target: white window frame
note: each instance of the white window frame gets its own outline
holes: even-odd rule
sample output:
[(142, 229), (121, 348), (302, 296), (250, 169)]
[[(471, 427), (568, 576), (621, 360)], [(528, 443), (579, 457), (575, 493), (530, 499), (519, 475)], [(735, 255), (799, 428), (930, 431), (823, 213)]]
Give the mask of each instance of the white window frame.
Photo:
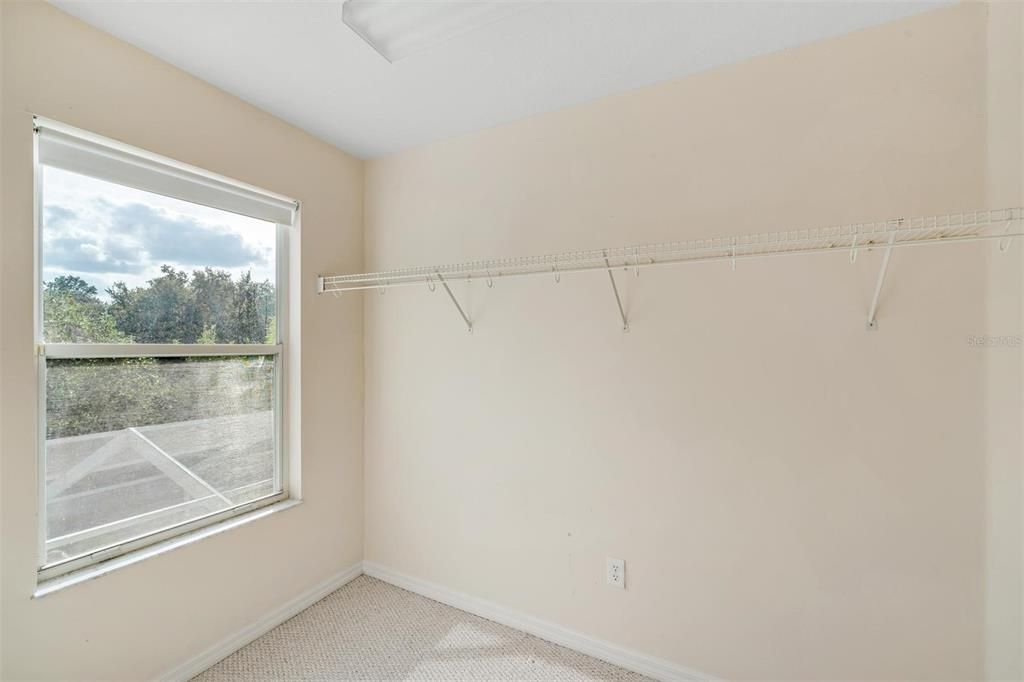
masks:
[[(294, 351), (287, 347), (289, 284), (288, 255), (291, 233), (299, 224), (300, 202), (273, 193), (47, 119), (33, 117), (36, 131), (34, 146), (35, 334), (37, 353), (38, 432), (37, 447), (38, 544), (37, 581), (42, 582), (265, 507), (288, 500), (291, 496), (289, 477), (290, 461), (287, 428), (289, 360)], [(177, 189), (184, 181), (196, 185), (198, 199), (192, 203), (211, 206), (204, 200), (210, 189), (234, 194), (239, 206), (255, 205), (262, 201), (279, 206), (286, 202), (291, 206), (292, 224), (277, 223), (275, 282), (276, 310), (276, 344), (90, 344), (46, 343), (43, 337), (43, 246), (42, 223), (44, 163), (40, 160), (39, 133), (41, 127), (69, 137), (122, 163), (137, 161), (141, 173), (150, 180), (149, 192), (154, 172), (165, 172)], [(275, 493), (237, 506), (153, 531), (125, 541), (98, 548), (90, 553), (47, 564), (46, 431), (46, 359), (150, 357), (161, 358), (208, 356), (247, 356), (251, 355), (274, 356), (275, 451), (276, 461)], [(123, 519), (105, 527), (129, 520)]]

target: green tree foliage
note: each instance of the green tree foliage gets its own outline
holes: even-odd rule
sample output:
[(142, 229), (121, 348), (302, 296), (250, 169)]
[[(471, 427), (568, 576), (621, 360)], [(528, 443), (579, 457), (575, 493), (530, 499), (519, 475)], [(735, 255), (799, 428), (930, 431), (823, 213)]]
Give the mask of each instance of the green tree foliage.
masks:
[(238, 283), (235, 297), (233, 301), (232, 316), (235, 325), (234, 334), (240, 343), (258, 343), (265, 337), (265, 322), (260, 319), (258, 299), (258, 291), (249, 273), (245, 273)]
[(139, 343), (196, 343), (204, 327), (201, 312), (196, 300), (196, 293), (186, 272), (180, 272), (168, 265), (162, 265), (161, 270), (162, 275), (149, 281), (147, 285), (129, 290), (122, 281), (107, 290), (112, 300), (111, 311), (119, 328)]
[(148, 423), (146, 419), (158, 415), (161, 405), (167, 402), (166, 396), (173, 395), (174, 388), (166, 385), (157, 368), (157, 360), (152, 358), (88, 359), (48, 360), (46, 373), (47, 393), (46, 429), (48, 438), (112, 431)]
[[(131, 427), (269, 410), (272, 406), (273, 384), (273, 362), (269, 357), (121, 358), (54, 360), (47, 361), (47, 438), (106, 432)], [(149, 281), (146, 286), (130, 288), (120, 281), (107, 289), (109, 303), (100, 299), (96, 288), (77, 276), (59, 276), (44, 285), (44, 339), (50, 343), (264, 343), (274, 326), (275, 290), (270, 282), (255, 282), (248, 272), (235, 282), (229, 272), (208, 268), (188, 273), (163, 265), (160, 276)]]
[(200, 318), (203, 323), (204, 334), (209, 330), (213, 336), (203, 337), (212, 340), (204, 340), (200, 343), (229, 343), (234, 340), (232, 329), (234, 325), (232, 317), (232, 308), (236, 293), (236, 286), (228, 272), (207, 267), (203, 270), (193, 271), (191, 285)]
[(98, 301), (96, 287), (89, 284), (84, 280), (79, 277), (71, 275), (62, 275), (54, 278), (54, 280), (47, 284), (47, 290), (56, 293), (69, 296), (81, 301)]
[(204, 327), (203, 331), (197, 341), (200, 344), (217, 344), (217, 340), (216, 325), (212, 326)]
[(126, 428), (269, 411), (273, 403), (273, 360), (263, 356), (232, 356), (228, 357), (55, 359), (47, 360), (47, 439), (116, 431)]
[(275, 311), (275, 287), (268, 281), (256, 282), (248, 271), (235, 282), (229, 272), (208, 268), (187, 273), (163, 264), (160, 277), (150, 280), (145, 287), (128, 288), (123, 282), (115, 282), (107, 291), (110, 301), (108, 308), (118, 330), (139, 343), (263, 343)]
[(73, 276), (60, 276), (45, 285), (43, 293), (44, 319), (44, 340), (53, 343), (121, 343), (130, 342), (131, 338), (119, 330), (106, 305), (97, 297), (97, 289), (80, 278)]

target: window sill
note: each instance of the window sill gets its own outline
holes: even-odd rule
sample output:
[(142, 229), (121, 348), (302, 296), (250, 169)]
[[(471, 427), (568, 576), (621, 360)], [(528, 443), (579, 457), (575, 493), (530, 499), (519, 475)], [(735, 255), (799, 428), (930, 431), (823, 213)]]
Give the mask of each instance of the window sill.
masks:
[(39, 582), (32, 596), (33, 599), (38, 599), (78, 584), (170, 551), (281, 511), (301, 505), (301, 500), (288, 499), (167, 540), (69, 573)]

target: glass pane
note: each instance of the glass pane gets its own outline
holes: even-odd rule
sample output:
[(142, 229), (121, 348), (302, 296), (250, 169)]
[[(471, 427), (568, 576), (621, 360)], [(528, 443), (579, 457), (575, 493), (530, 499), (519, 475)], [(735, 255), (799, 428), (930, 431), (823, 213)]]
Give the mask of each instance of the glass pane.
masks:
[(267, 222), (126, 187), (44, 165), (42, 197), (43, 337), (48, 343), (276, 343), (276, 225)]
[(274, 411), (274, 356), (239, 356), (235, 357), (52, 359), (46, 361), (46, 563), (55, 563), (281, 491)]

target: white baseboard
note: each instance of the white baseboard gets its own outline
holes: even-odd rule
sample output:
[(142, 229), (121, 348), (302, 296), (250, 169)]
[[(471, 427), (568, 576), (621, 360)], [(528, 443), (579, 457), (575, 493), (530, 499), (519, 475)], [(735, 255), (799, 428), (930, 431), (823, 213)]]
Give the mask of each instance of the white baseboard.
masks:
[(363, 562), (363, 570), (365, 574), (396, 586), (459, 609), (528, 633), (548, 641), (664, 682), (686, 681), (691, 682), (706, 682), (716, 679), (711, 676), (685, 668), (674, 663), (625, 648), (516, 611), (436, 584), (401, 574), (388, 568), (372, 562)]
[(308, 590), (263, 616), (259, 620), (229, 636), (159, 677), (160, 680), (168, 682), (181, 682), (197, 675), (269, 631), (362, 574), (362, 565), (357, 563)]
[(548, 641), (664, 682), (713, 682), (715, 678), (668, 661), (618, 646), (479, 598), (397, 572), (372, 562), (354, 565), (292, 599), (245, 628), (227, 637), (159, 677), (164, 682), (181, 682), (197, 675), (349, 582), (363, 573), (399, 587), (453, 607), (528, 633)]

